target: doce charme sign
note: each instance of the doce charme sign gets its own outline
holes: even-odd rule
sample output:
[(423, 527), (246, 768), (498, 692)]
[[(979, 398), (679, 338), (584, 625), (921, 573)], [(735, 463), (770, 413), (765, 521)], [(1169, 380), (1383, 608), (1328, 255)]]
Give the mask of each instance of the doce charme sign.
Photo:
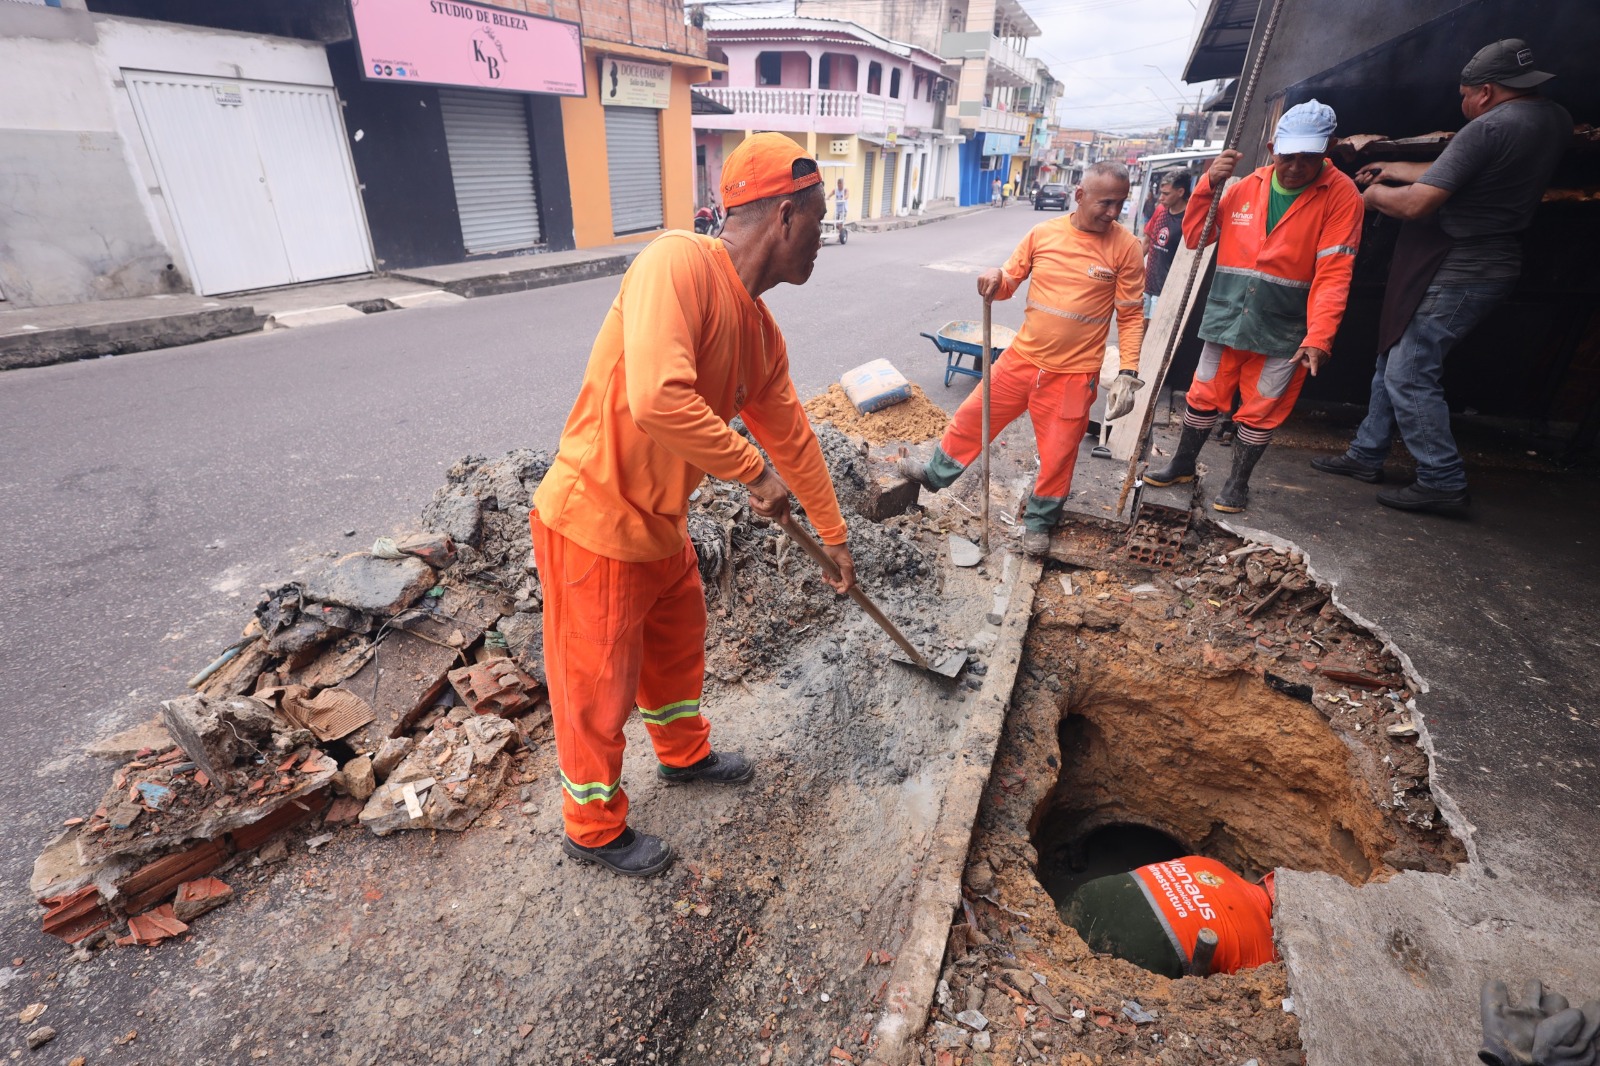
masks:
[(461, 0), (351, 0), (352, 23), (365, 78), (373, 79), (573, 96), (585, 96), (585, 73), (579, 24)]

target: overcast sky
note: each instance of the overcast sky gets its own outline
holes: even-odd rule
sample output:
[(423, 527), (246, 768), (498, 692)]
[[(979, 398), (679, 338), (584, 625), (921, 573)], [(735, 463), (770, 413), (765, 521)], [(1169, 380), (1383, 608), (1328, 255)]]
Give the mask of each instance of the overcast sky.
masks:
[[(1198, 25), (1196, 4), (1207, 8), (1210, 0), (1019, 0), (1042, 30), (1041, 36), (1028, 40), (1027, 54), (1041, 58), (1065, 87), (1058, 113), (1062, 128), (1089, 128), (1125, 133), (1153, 131), (1172, 124), (1180, 103), (1192, 110), (1198, 91), (1210, 96), (1212, 83), (1186, 87), (1180, 78)], [(786, 0), (770, 4), (741, 0), (723, 7), (710, 0), (706, 5), (710, 17), (755, 17), (790, 14), (794, 7)]]
[(1180, 104), (1192, 110), (1198, 92), (1210, 93), (1212, 83), (1186, 87), (1181, 78), (1197, 25), (1196, 4), (1206, 8), (1208, 0), (1021, 0), (1022, 5), (1040, 26), (1042, 35), (1028, 41), (1028, 53), (1042, 59), (1065, 85), (1058, 113), (1061, 126), (1136, 133), (1170, 125)]

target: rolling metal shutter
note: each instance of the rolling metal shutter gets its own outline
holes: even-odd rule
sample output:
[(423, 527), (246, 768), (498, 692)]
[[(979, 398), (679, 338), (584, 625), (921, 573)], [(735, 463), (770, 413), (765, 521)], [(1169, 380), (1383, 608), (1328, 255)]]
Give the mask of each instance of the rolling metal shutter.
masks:
[(464, 245), (467, 253), (494, 253), (539, 245), (541, 236), (525, 102), (519, 94), (438, 90)]
[(651, 108), (605, 107), (609, 183), (614, 236), (663, 228), (664, 220), (659, 111)]
[(871, 217), (871, 192), (875, 169), (876, 153), (869, 151), (865, 153), (864, 176), (861, 199), (861, 218)]
[(894, 206), (895, 179), (897, 167), (898, 153), (891, 152), (886, 148), (884, 154), (885, 162), (881, 192), (880, 215), (886, 218), (894, 215)]

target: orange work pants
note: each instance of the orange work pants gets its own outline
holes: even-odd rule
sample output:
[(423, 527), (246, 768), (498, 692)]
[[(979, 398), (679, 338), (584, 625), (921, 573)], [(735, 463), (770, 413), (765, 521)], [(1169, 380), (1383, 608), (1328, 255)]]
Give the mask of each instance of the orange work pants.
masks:
[[(1084, 436), (1098, 385), (1098, 373), (1056, 373), (1043, 370), (1021, 358), (1009, 356), (997, 360), (991, 367), (990, 439), (997, 436), (1026, 411), (1032, 420), (1041, 465), (1023, 516), (1027, 529), (1048, 532), (1060, 516), (1072, 482), (1080, 442)], [(961, 405), (940, 441), (929, 471), (932, 482), (942, 488), (980, 456), (982, 431), (982, 389), (975, 389)]]
[(534, 559), (542, 587), (544, 655), (563, 796), (563, 814), (567, 835), (577, 844), (596, 848), (618, 837), (627, 824), (628, 799), (621, 786), (625, 722), (637, 705), (660, 763), (676, 769), (694, 764), (710, 754), (709, 724), (700, 713), (704, 674), (705, 604), (693, 545), (668, 558), (642, 563), (619, 561), (595, 554), (547, 527), (530, 513)]
[[(1188, 406), (1198, 412), (1228, 412), (1237, 391), (1242, 403), (1232, 417), (1238, 425), (1269, 434), (1288, 419), (1309, 372), (1304, 364), (1295, 364), (1286, 358), (1276, 358), (1207, 342), (1204, 348), (1186, 399)], [(1265, 443), (1247, 439), (1245, 443)]]

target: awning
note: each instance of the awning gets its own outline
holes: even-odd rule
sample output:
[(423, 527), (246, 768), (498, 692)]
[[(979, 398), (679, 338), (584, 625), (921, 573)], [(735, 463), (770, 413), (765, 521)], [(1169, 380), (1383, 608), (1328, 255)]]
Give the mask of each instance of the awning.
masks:
[(1205, 100), (1201, 107), (1201, 112), (1231, 112), (1235, 103), (1239, 80), (1235, 77), (1223, 89)]
[(1236, 77), (1243, 72), (1261, 0), (1211, 0), (1210, 7), (1201, 25), (1183, 76), (1184, 81), (1191, 84), (1214, 79)]
[(865, 142), (888, 149), (898, 149), (903, 146), (898, 142), (888, 140), (886, 136), (876, 136), (864, 134), (858, 134), (859, 139)]
[(698, 91), (691, 88), (690, 92), (691, 100), (691, 115), (727, 115), (736, 113), (735, 110)]

